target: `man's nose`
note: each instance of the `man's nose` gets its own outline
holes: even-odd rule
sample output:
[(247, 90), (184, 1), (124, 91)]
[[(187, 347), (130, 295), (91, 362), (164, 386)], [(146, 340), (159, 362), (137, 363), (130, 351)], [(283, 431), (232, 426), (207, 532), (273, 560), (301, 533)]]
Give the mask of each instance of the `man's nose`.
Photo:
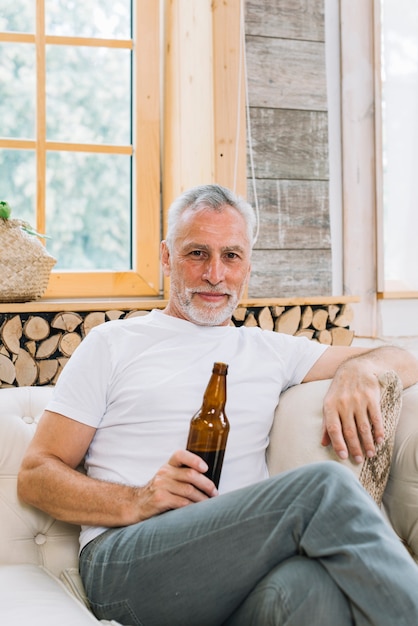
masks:
[(225, 276), (225, 268), (223, 263), (220, 258), (211, 258), (206, 263), (203, 275), (203, 279), (209, 281), (213, 286), (223, 281)]

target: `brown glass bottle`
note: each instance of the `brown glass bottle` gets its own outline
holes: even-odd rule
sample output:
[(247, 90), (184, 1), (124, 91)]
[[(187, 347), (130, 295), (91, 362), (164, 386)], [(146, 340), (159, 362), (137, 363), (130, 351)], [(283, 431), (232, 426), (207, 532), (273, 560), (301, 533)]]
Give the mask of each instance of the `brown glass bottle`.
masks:
[(216, 362), (213, 367), (212, 374), (204, 394), (202, 406), (191, 419), (189, 434), (186, 449), (200, 456), (208, 465), (209, 470), (205, 473), (218, 488), (229, 430), (229, 422), (225, 413), (226, 395), (226, 377), (228, 369), (228, 364)]

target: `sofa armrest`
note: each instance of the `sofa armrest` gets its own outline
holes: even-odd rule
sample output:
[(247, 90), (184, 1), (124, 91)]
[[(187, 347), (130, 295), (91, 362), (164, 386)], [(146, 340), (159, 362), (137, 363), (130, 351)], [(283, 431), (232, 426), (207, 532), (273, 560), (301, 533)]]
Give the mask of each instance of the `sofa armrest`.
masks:
[[(349, 459), (341, 462), (330, 446), (326, 447), (321, 446), (322, 412), (323, 398), (330, 385), (330, 379), (301, 384), (291, 388), (282, 394), (275, 416), (267, 452), (267, 461), (270, 474), (273, 475), (309, 463), (320, 461), (336, 461), (345, 465), (360, 479), (363, 466), (354, 463)], [(383, 496), (383, 503), (385, 512), (394, 529), (407, 546), (418, 563), (418, 384), (402, 392), (402, 407), (394, 441), (390, 471)]]
[(290, 388), (281, 394), (270, 435), (270, 440), (267, 452), (267, 462), (270, 474), (272, 475), (313, 462), (330, 460), (342, 462), (359, 475), (360, 468), (349, 460), (341, 461), (331, 447), (324, 448), (321, 444), (323, 400), (332, 380), (322, 380), (313, 382), (300, 384)]

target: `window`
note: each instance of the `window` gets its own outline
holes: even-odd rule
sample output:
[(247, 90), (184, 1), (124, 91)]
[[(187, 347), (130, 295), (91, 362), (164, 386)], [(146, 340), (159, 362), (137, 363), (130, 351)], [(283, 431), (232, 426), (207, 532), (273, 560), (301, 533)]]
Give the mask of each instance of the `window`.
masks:
[(416, 0), (378, 0), (377, 6), (380, 8), (381, 104), (380, 110), (382, 135), (382, 199), (381, 204), (383, 237), (381, 258), (382, 262), (380, 281), (380, 290), (389, 295), (410, 296), (418, 292), (418, 248), (417, 241), (418, 225), (417, 192), (416, 187), (418, 156), (418, 7)]
[(160, 185), (159, 178), (159, 27), (158, 2), (151, 0), (41, 0), (36, 2), (0, 0), (0, 199), (7, 200), (13, 209), (12, 217), (24, 219), (49, 236), (46, 242), (47, 249), (57, 260), (46, 296), (53, 297), (159, 296)]

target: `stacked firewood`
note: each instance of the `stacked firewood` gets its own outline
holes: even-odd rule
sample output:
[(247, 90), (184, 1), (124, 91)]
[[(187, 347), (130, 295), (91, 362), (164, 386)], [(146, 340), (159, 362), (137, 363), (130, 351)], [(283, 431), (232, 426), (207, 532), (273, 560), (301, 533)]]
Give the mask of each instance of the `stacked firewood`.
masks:
[[(30, 314), (0, 314), (0, 387), (34, 385), (53, 385), (76, 348), (93, 327), (111, 320), (147, 314), (148, 310), (111, 310), (91, 312), (69, 312)], [(248, 307), (240, 306), (234, 312), (232, 324), (238, 326), (257, 326), (266, 329), (298, 336), (304, 336), (321, 343), (332, 345), (350, 345), (355, 334), (349, 327), (353, 317), (353, 312), (349, 304), (337, 305), (313, 305)]]
[(348, 328), (353, 319), (353, 310), (349, 304), (339, 305), (334, 304), (326, 306), (297, 305), (293, 306), (267, 306), (256, 310), (239, 307), (233, 315), (234, 323), (241, 322), (246, 326), (260, 326), (261, 328), (298, 336), (304, 336), (324, 344), (333, 345), (350, 345), (354, 336), (354, 332)]

